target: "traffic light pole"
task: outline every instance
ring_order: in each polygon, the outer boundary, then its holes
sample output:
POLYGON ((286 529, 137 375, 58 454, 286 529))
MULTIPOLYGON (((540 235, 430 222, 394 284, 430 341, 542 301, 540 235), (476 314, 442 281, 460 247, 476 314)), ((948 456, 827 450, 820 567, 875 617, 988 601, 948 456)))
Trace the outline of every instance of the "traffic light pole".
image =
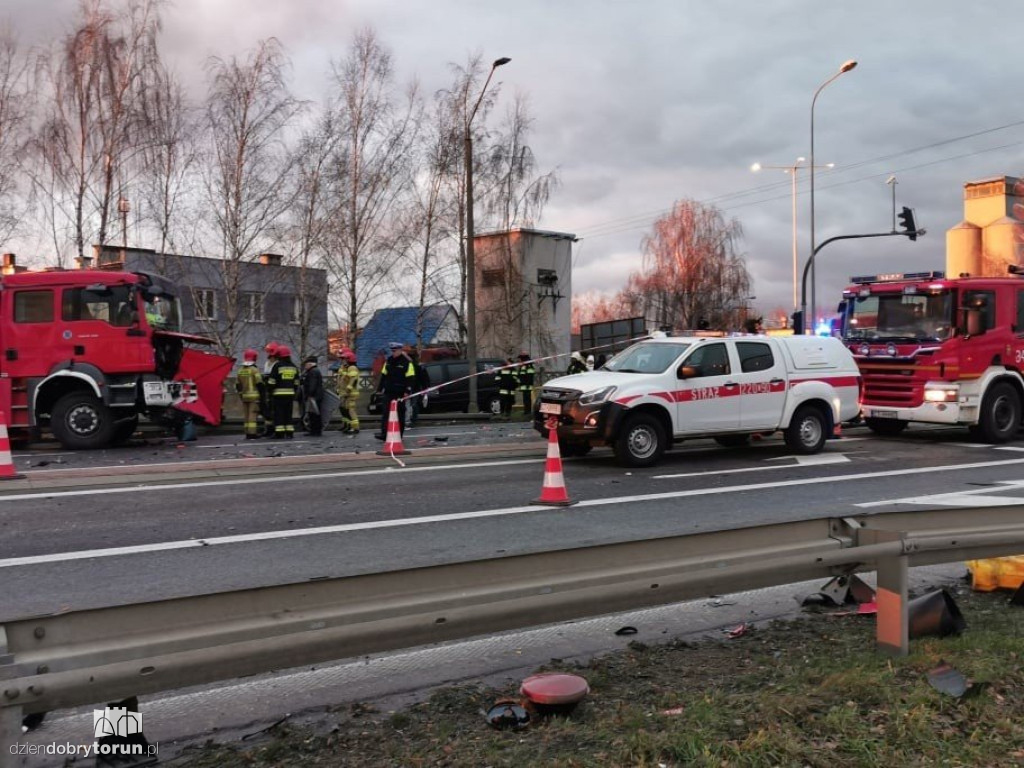
MULTIPOLYGON (((808 260, 803 271, 801 293, 801 322, 803 326, 802 332, 806 333, 809 326, 806 313, 807 305, 807 279, 817 253, 830 243, 841 240, 896 236, 912 236, 914 240, 918 234, 924 234, 924 230, 916 230, 912 232, 892 232, 836 236, 828 239, 817 245, 808 260)), ((811 335, 813 335, 814 318, 810 318, 811 335)))

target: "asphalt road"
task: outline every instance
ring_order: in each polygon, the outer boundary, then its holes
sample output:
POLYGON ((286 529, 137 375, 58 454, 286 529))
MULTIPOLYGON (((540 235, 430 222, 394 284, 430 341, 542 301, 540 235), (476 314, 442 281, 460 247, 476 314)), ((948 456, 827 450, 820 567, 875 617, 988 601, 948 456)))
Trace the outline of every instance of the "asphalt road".
POLYGON ((535 506, 543 480, 545 443, 525 425, 460 424, 408 431, 403 443, 414 452, 400 462, 374 454, 381 447, 368 431, 352 439, 337 434, 280 443, 209 437, 191 444, 149 440, 114 451, 70 453, 40 449, 16 455, 15 464, 27 477, 0 485, 0 620, 59 611, 537 551, 819 517, 869 513, 904 507, 1018 502, 1024 495, 1024 442, 996 447, 968 443, 963 430, 916 429, 898 438, 878 439, 864 429, 851 430, 816 457, 790 455, 780 438, 767 438, 742 449, 722 449, 709 439, 683 443, 654 468, 628 471, 616 465, 607 449, 564 462, 565 481, 573 507, 535 506))

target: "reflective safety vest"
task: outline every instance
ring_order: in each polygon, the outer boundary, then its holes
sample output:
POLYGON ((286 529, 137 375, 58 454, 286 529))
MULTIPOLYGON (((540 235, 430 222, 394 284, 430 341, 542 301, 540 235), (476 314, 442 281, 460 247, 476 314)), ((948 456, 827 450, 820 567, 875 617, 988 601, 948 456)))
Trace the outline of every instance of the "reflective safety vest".
POLYGON ((273 397, 290 397, 294 398, 296 393, 296 385, 299 375, 299 370, 293 364, 285 362, 278 362, 274 367, 268 379, 268 383, 273 397))
POLYGON ((516 374, 519 379, 519 390, 529 390, 533 388, 535 372, 535 369, 532 363, 525 363, 516 368, 516 374))
POLYGON ((506 368, 508 369, 499 370, 496 375, 500 395, 509 395, 514 394, 519 384, 515 368, 506 368))
POLYGON ((260 390, 262 386, 262 376, 254 364, 245 364, 239 370, 236 379, 236 390, 240 396, 243 402, 257 402, 260 398, 260 390))

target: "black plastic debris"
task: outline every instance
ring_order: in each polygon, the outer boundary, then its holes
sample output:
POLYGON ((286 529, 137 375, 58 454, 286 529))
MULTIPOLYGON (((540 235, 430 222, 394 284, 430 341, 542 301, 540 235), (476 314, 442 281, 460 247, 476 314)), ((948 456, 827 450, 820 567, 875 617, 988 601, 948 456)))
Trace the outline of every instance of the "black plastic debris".
POLYGON ((638 629, 632 626, 626 625, 616 630, 614 634, 618 636, 623 636, 634 635, 638 633, 638 629))
POLYGON ((960 634, 967 628, 966 621, 950 594, 944 588, 921 596, 910 601, 907 607, 908 613, 909 635, 910 639, 933 635, 941 637, 960 634))
POLYGON ((856 575, 835 576, 824 584, 819 591, 806 596, 801 603, 803 606, 818 605, 826 605, 841 606, 845 604, 855 603, 857 604, 873 602, 875 598, 874 590, 856 575))
POLYGON ((1024 584, 1023 582, 1014 594, 1009 601, 1011 605, 1019 606, 1024 607, 1024 584))
POLYGON ((525 706, 520 701, 511 699, 497 701, 485 714, 485 719, 490 726, 500 730, 510 729, 519 730, 528 726, 530 722, 530 715, 525 706))

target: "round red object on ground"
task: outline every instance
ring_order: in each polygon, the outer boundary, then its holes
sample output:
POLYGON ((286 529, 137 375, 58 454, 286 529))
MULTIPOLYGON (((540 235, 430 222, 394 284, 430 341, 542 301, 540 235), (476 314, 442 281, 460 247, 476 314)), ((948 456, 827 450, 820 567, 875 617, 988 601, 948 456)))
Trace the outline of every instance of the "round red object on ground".
POLYGON ((589 693, 589 687, 586 680, 580 676, 560 673, 543 673, 527 677, 521 685, 520 692, 535 704, 552 706, 577 704, 589 693))

